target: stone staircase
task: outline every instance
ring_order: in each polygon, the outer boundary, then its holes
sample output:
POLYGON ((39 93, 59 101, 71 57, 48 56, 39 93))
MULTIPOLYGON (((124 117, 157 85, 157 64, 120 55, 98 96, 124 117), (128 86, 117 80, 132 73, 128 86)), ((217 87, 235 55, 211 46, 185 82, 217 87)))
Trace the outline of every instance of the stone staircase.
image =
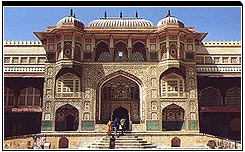
MULTIPOLYGON (((114 137, 116 138, 115 143, 115 149, 155 149, 156 147, 156 145, 154 145, 146 141, 139 137, 132 134, 126 134, 119 137, 120 138, 114 137)), ((110 136, 104 136, 88 144, 81 147, 78 147, 78 149, 109 149, 110 136)))

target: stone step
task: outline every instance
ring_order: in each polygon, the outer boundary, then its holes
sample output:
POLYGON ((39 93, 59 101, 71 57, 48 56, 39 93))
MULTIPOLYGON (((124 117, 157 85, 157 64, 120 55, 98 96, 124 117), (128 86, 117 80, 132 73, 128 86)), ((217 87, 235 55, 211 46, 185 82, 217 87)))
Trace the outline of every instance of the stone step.
MULTIPOLYGON (((116 136, 115 145, 115 149, 137 149, 156 148, 156 145, 151 145, 153 144, 149 143, 141 138, 138 138, 138 136, 135 136, 131 134, 127 135, 123 135, 118 138, 116 136)), ((97 140, 93 142, 86 146, 86 148, 99 149, 107 149, 109 148, 109 144, 111 136, 104 136, 104 137, 97 140)))

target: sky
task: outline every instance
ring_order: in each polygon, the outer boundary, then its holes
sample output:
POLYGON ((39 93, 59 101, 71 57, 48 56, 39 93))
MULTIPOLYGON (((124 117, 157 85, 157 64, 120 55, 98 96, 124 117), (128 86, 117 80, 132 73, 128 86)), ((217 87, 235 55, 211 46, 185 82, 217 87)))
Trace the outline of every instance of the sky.
POLYGON ((209 7, 166 7, 162 6, 158 7, 154 6, 148 7, 143 6, 133 7, 117 7, 113 6, 107 7, 103 6, 97 7, 92 6, 90 7, 71 7, 73 6, 65 7, 11 7, 7 6, 3 8, 4 15, 3 13, 3 40, 38 40, 36 36, 32 32, 45 31, 48 26, 55 26, 59 20, 66 16, 68 16, 71 8, 76 15, 76 17, 82 21, 87 27, 91 21, 103 17, 106 10, 107 14, 107 17, 119 17, 120 11, 121 11, 124 17, 135 17, 136 10, 141 18, 149 20, 156 26, 158 22, 167 15, 168 10, 171 10, 171 15, 177 18, 183 22, 186 27, 195 27, 196 32, 207 32, 208 34, 204 40, 205 41, 241 41, 241 24, 242 20, 241 11, 241 7, 209 7))

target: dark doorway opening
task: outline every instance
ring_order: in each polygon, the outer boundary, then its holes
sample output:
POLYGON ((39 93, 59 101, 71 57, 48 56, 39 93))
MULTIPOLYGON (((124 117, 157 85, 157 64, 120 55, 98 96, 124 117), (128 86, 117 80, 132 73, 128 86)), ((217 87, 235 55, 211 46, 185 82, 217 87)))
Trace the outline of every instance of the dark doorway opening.
POLYGON ((180 147, 181 140, 177 137, 174 137, 171 141, 171 147, 180 147))
POLYGON ((75 117, 72 115, 68 115, 66 119, 66 129, 67 131, 71 131, 74 130, 74 121, 75 117))
POLYGON ((127 119, 126 120, 126 126, 125 130, 129 130, 129 117, 128 110, 122 107, 120 107, 116 109, 113 111, 112 120, 114 121, 117 117, 119 120, 119 121, 123 118, 127 119))
POLYGON ((59 141, 59 148, 68 148, 69 142, 69 140, 65 137, 61 137, 59 141))

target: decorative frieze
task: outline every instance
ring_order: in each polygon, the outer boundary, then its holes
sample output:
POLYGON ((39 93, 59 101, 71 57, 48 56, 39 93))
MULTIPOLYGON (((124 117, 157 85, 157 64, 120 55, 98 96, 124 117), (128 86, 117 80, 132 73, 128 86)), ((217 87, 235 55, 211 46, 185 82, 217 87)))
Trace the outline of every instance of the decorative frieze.
POLYGON ((197 65, 197 72, 201 72, 199 73, 206 72, 223 72, 227 73, 232 72, 241 72, 241 65, 197 65))
POLYGON ((10 73, 14 72, 17 73, 21 72, 36 73, 45 72, 45 67, 43 66, 32 66, 34 65, 30 66, 31 65, 26 66, 20 65, 22 66, 18 65, 19 66, 13 65, 4 65, 4 72, 12 72, 10 73))

